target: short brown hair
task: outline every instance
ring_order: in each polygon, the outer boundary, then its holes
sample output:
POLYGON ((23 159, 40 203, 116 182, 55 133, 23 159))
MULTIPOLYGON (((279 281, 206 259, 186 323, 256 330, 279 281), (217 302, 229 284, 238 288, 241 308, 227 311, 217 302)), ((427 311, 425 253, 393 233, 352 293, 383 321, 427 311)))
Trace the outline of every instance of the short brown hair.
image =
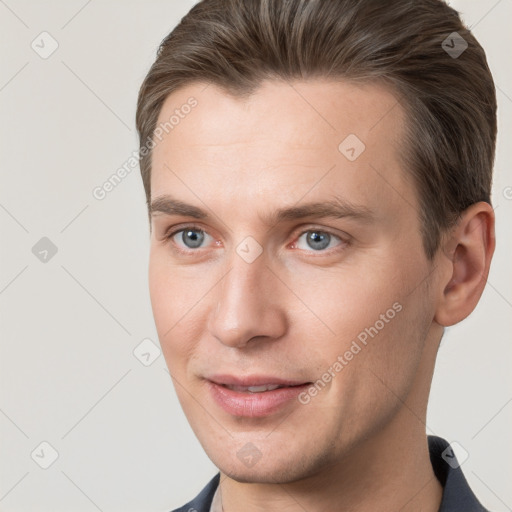
MULTIPOLYGON (((490 202, 496 135, 496 92, 484 51, 473 35, 462 23, 457 12, 440 0, 233 0, 204 0, 195 5, 160 45, 157 56, 140 89, 136 117, 141 148, 152 138, 163 102, 169 94, 184 86, 200 82, 215 84, 234 96, 252 95, 264 79, 286 80, 320 78, 389 83, 407 114, 406 138, 401 156, 404 167, 411 175, 419 196, 421 229, 426 255, 432 259, 439 246, 441 232, 452 225, 466 208, 479 201, 490 202)), ((150 203, 151 150, 140 156, 141 171, 148 207, 150 203)))

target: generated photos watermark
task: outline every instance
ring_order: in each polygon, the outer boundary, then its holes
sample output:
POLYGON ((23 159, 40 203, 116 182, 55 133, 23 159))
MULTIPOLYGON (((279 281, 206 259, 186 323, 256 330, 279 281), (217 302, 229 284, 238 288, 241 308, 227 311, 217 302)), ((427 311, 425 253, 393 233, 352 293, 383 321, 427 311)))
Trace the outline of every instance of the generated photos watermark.
POLYGON ((301 404, 306 405, 310 403, 312 398, 314 397, 345 368, 354 357, 362 351, 367 345, 369 340, 374 338, 394 319, 396 315, 402 311, 403 307, 399 302, 395 302, 386 312, 380 315, 378 320, 373 325, 362 330, 351 343, 350 348, 346 350, 343 354, 338 356, 336 360, 309 388, 298 395, 298 399, 301 404))
POLYGON ((92 194, 95 199, 101 201, 121 183, 132 171, 138 167, 140 159, 148 155, 154 148, 163 139, 164 135, 169 133, 179 125, 186 117, 198 104, 197 98, 191 97, 186 102, 179 107, 181 108, 176 108, 168 120, 158 125, 153 132, 153 137, 149 137, 139 150, 133 151, 129 158, 102 184, 93 188, 92 194))

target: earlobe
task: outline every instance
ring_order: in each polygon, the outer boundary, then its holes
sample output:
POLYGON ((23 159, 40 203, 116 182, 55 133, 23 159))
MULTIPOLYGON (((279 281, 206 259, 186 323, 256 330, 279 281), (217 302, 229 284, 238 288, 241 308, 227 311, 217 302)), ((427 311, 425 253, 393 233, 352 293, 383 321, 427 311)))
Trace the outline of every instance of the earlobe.
POLYGON ((468 316, 475 308, 485 287, 495 246, 495 238, 494 229, 495 219, 494 212, 490 204, 483 202, 472 204, 463 214, 445 242, 439 256, 441 265, 446 269, 444 281, 439 283, 440 287, 438 305, 436 310, 435 321, 444 327, 456 324, 468 316))

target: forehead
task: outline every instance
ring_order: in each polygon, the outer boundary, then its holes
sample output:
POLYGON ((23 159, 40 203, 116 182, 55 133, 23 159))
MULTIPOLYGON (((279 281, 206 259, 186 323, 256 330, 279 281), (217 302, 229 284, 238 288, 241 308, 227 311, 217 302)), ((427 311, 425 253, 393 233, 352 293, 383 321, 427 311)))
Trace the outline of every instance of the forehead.
POLYGON ((246 213, 248 201, 256 199, 267 206, 275 198, 275 207, 296 202, 307 194, 308 199, 320 200, 328 195, 341 196, 352 202, 382 209, 405 210, 415 207, 414 191, 406 179, 400 161, 400 155, 405 114, 402 107, 390 90, 381 85, 312 80, 294 82, 266 81, 249 97, 238 99, 214 85, 193 84, 176 91, 167 98, 160 112, 158 124, 162 126, 174 116, 172 128, 164 132, 153 151, 151 185, 153 198, 166 193, 178 194, 196 204, 199 196, 205 201, 226 201, 232 208, 238 205, 246 213), (194 103, 193 109, 182 107, 194 103))
POLYGON ((252 95, 242 98, 233 96, 215 85, 193 84, 185 87, 168 96, 159 115, 158 124, 163 124, 174 116, 173 122, 179 123, 169 131, 176 146, 183 142, 181 136, 188 138, 190 129, 194 131, 196 137, 206 143, 221 144, 253 141, 257 143, 274 138, 277 133, 281 139, 287 138, 298 144, 319 143, 323 145, 335 142, 346 133, 354 133, 363 141, 371 144, 384 134, 388 140, 399 134, 403 119, 403 110, 396 97, 389 88, 376 84, 318 80, 292 82, 276 81, 264 81, 252 95), (176 116, 193 97, 198 103, 191 112, 185 122, 187 115, 176 116))

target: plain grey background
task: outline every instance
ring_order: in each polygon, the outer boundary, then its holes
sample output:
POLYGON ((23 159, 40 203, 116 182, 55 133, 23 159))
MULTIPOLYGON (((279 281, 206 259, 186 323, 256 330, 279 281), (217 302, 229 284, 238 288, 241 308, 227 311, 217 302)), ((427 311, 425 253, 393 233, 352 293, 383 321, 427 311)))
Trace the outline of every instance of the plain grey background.
MULTIPOLYGON (((0 77, 1 161, 2 185, 0 189, 1 262, 0 269, 0 511, 128 511, 169 511, 194 497, 216 471, 195 438, 179 406, 158 342, 151 311, 147 281, 149 234, 142 183, 137 166, 102 200, 95 199, 91 191, 102 184, 138 150, 134 120, 137 92, 161 41, 195 2, 191 0, 55 1, 0 0, 1 73, 0 77)), ((499 135, 493 196, 497 219, 497 247, 487 288, 474 314, 459 325, 448 329, 439 352, 429 406, 427 431, 457 442, 469 453, 461 468, 479 499, 494 511, 512 510, 511 465, 512 386, 511 357, 512 282, 511 261, 512 190, 511 151, 512 87, 510 60, 512 0, 452 0, 485 49, 498 87, 499 135)))

